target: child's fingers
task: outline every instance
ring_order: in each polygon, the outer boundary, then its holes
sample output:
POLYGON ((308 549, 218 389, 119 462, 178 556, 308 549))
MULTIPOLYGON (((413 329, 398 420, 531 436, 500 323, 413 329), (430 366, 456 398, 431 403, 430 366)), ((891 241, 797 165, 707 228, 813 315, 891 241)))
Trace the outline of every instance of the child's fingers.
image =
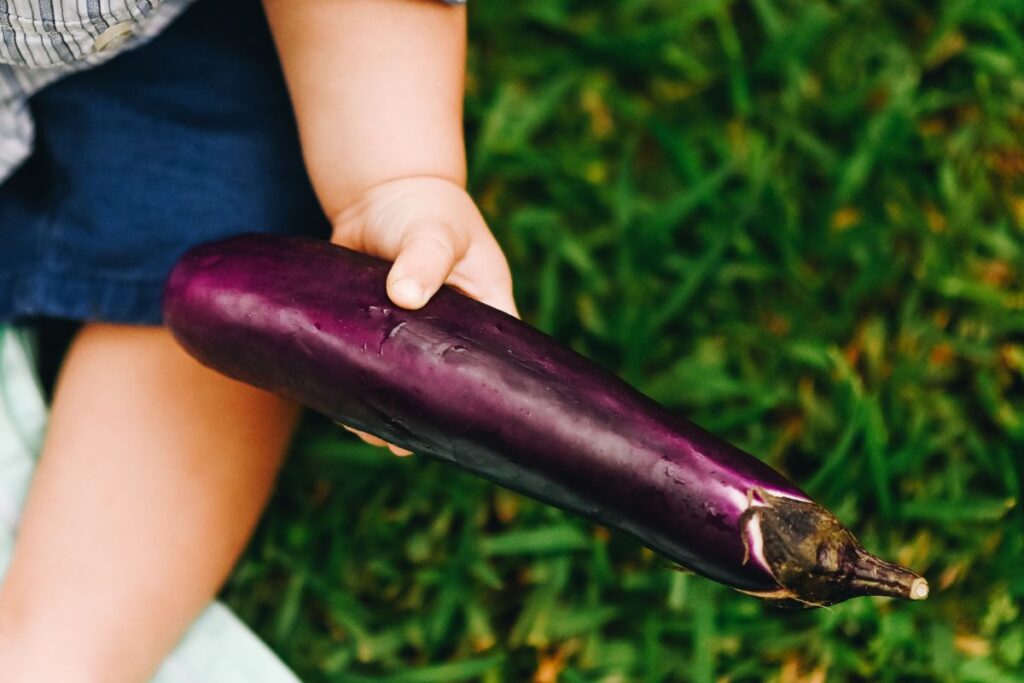
POLYGON ((337 423, 346 430, 352 432, 365 442, 371 445, 382 447, 386 447, 395 455, 401 457, 412 455, 411 451, 391 444, 375 436, 340 423, 337 423))
POLYGON ((448 277, 452 269, 465 250, 465 246, 455 244, 450 230, 445 225, 429 225, 425 224, 411 229, 392 267, 387 280, 388 297, 397 305, 409 309, 417 309, 423 306, 437 291, 448 277))
POLYGON ((451 284, 457 287, 466 294, 482 302, 516 317, 520 317, 513 297, 512 280, 508 265, 496 243, 472 247, 464 260, 459 264, 450 280, 451 284))
POLYGON ((481 283, 474 281, 461 284, 454 282, 452 283, 468 295, 490 306, 503 311, 517 318, 520 317, 510 289, 496 283, 481 283))
POLYGON ((396 456, 401 457, 405 457, 409 456, 413 454, 413 452, 403 448, 393 445, 389 444, 388 449, 396 456))
POLYGON ((343 424, 337 423, 346 430, 354 434, 367 443, 376 446, 388 446, 387 442, 377 437, 365 432, 356 429, 343 424))

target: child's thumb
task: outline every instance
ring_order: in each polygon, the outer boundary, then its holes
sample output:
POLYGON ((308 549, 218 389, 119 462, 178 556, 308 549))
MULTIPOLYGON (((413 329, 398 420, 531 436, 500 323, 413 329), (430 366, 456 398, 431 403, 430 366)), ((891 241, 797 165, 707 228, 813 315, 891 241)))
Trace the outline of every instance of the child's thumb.
POLYGON ((404 241, 401 249, 390 271, 387 281, 387 292, 389 297, 396 305, 409 309, 420 309, 438 290, 449 276, 459 256, 456 247, 452 243, 450 232, 442 226, 425 226, 416 230, 404 241))

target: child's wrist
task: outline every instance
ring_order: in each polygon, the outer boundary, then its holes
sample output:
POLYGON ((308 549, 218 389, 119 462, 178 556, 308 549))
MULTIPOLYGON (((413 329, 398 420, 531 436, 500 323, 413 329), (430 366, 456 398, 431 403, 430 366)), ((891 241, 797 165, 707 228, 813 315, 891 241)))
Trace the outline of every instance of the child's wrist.
POLYGON ((360 188, 347 192, 344 200, 338 204, 338 209, 329 215, 332 225, 337 227, 357 221, 365 221, 367 211, 371 210, 380 198, 393 192, 400 193, 414 188, 418 190, 429 189, 441 192, 450 192, 453 188, 462 193, 466 192, 464 178, 453 174, 420 173, 393 177, 366 184, 360 188))

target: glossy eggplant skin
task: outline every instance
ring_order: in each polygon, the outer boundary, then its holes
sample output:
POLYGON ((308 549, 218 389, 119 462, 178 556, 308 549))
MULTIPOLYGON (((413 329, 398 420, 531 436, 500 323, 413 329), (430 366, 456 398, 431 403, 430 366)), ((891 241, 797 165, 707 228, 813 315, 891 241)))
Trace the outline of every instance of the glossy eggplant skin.
POLYGON ((766 569, 747 561, 738 520, 748 505, 748 492, 758 488, 807 499, 803 493, 767 465, 658 405, 615 376, 523 322, 445 287, 422 310, 405 310, 390 304, 384 287, 389 263, 316 240, 257 236, 247 236, 193 250, 177 265, 166 290, 165 321, 183 346, 204 363, 228 375, 278 393, 396 444, 444 460, 522 493, 630 533, 674 561, 724 583, 751 591, 770 591, 779 587, 766 569))
POLYGON ((519 492, 628 533, 671 560, 715 580, 748 592, 770 594, 782 588, 760 552, 752 552, 745 533, 754 497, 807 502, 807 496, 783 476, 754 457, 662 407, 609 372, 523 322, 445 286, 420 311, 395 308, 385 293, 389 263, 311 238, 246 235, 192 249, 176 266, 165 289, 165 322, 185 349, 210 368, 307 405, 339 422, 369 432, 402 447, 446 461, 519 492))

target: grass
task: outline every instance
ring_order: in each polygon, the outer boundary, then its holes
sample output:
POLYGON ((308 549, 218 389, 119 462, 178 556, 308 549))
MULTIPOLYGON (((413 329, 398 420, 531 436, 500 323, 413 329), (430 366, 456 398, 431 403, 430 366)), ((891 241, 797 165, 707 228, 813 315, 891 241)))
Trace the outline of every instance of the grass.
POLYGON ((474 1, 467 113, 472 189, 509 255, 524 317, 691 418, 769 461, 834 510, 872 550, 926 572, 934 593, 924 604, 862 599, 815 612, 781 612, 695 576, 680 573, 626 539, 423 458, 396 459, 356 442, 323 420, 309 417, 259 531, 222 595, 306 681, 505 682, 930 681, 966 683, 1024 681, 1024 512, 1020 503, 1024 450, 1024 10, 1016 1, 630 0, 604 4, 574 0, 474 1))

